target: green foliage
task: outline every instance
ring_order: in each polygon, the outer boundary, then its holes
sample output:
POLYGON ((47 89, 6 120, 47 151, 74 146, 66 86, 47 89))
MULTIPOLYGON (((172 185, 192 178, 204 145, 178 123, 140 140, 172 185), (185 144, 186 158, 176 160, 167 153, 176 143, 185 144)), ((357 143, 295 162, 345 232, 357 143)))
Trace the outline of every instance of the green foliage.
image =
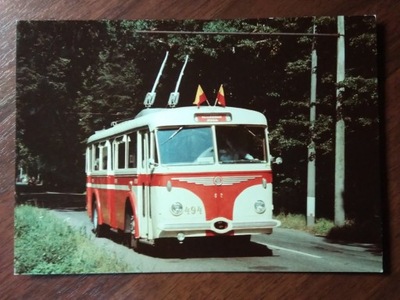
POLYGON ((288 62, 287 66, 285 70, 288 76, 289 75, 290 75, 302 73, 308 71, 310 71, 310 59, 299 59, 299 60, 292 62, 288 62))
POLYGON ((132 118, 137 110, 137 86, 141 85, 142 81, 138 73, 133 60, 127 60, 123 55, 111 53, 109 50, 105 50, 99 53, 99 68, 94 68, 88 67, 85 72, 86 76, 83 80, 83 87, 79 94, 78 100, 76 104, 80 116, 79 123, 82 133, 81 140, 86 140, 84 139, 93 133, 93 129, 100 129, 104 127, 109 127, 112 121, 132 118), (126 109, 121 110, 122 106, 126 109))
POLYGON ((316 218, 315 224, 312 228, 312 232, 317 235, 321 235, 326 236, 335 226, 333 221, 323 218, 318 218, 317 220, 316 218))
POLYGON ((280 213, 280 214, 276 216, 276 220, 277 219, 281 221, 281 226, 282 228, 286 228, 298 230, 305 230, 306 226, 306 220, 304 215, 287 213, 289 214, 280 213))
POLYGON ((306 219, 305 215, 299 214, 293 214, 289 213, 287 214, 281 213, 275 217, 282 222, 281 228, 286 228, 305 231, 316 235, 327 236, 330 232, 335 226, 332 221, 324 218, 316 218, 314 226, 308 227, 306 223, 306 219))
POLYGON ((345 91, 343 94, 344 99, 343 103, 347 112, 347 118, 346 119, 348 127, 352 130, 358 129, 356 127, 375 126, 379 123, 378 115, 375 110, 378 106, 378 97, 377 78, 364 78, 360 76, 348 76, 340 86, 344 87, 345 91), (360 115, 360 110, 364 112, 360 115))
POLYGON ((18 274, 71 274, 94 273, 127 272, 127 266, 116 257, 111 257, 97 248, 93 243, 93 240, 85 234, 83 229, 80 233, 76 231, 55 217, 48 211, 29 206, 20 206, 15 208, 15 239, 14 248, 15 272, 18 274))

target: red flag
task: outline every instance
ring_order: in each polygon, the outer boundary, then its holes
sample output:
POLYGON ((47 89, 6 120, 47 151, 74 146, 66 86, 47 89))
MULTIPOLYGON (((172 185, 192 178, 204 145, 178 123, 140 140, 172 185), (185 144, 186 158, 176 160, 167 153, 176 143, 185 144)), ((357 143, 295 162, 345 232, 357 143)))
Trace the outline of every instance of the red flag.
POLYGON ((221 85, 218 92, 216 100, 217 103, 224 107, 226 106, 226 104, 224 92, 223 86, 221 83, 221 85))
POLYGON ((193 104, 197 104, 197 106, 199 106, 206 101, 207 101, 206 95, 205 94, 200 85, 198 85, 198 89, 197 90, 195 99, 193 103, 193 104))

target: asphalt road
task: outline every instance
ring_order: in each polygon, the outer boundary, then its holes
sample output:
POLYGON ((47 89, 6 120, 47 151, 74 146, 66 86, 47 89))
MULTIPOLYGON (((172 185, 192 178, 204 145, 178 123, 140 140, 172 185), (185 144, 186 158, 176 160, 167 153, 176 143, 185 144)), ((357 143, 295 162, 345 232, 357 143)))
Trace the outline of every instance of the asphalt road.
POLYGON ((371 273, 382 272, 382 252, 372 244, 343 244, 330 242, 322 237, 317 237, 301 231, 277 228, 272 235, 258 235, 252 236, 251 242, 247 244, 237 244, 219 243, 202 239, 187 239, 181 246, 177 243, 161 249, 156 249, 151 246, 145 246, 142 253, 137 253, 122 244, 119 236, 111 232, 108 238, 95 238, 91 231, 92 225, 85 211, 61 210, 52 210, 61 220, 76 228, 85 228, 87 233, 99 247, 124 259, 129 267, 129 272, 139 273, 178 272, 336 272, 371 273))

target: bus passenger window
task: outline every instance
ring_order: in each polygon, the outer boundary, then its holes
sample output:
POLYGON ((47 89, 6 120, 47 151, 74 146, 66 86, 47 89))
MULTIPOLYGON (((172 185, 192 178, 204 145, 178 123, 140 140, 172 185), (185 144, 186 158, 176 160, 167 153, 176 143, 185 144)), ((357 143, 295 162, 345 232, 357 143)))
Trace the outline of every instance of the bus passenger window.
POLYGON ((106 142, 99 144, 100 152, 100 170, 107 170, 108 158, 108 145, 106 142))
POLYGON ((137 154, 136 156, 137 150, 137 134, 135 133, 133 133, 128 136, 128 154, 129 152, 128 160, 129 158, 128 164, 128 168, 136 168, 137 166, 137 154))
POLYGON ((126 145, 124 137, 121 137, 116 139, 115 138, 113 150, 114 148, 114 153, 115 163, 116 169, 123 169, 127 166, 125 165, 126 157, 126 148, 125 150, 126 145))
MULTIPOLYGON (((103 152, 102 167, 101 169, 103 170, 107 170, 107 152, 105 151, 103 152)), ((106 149, 103 148, 103 150, 106 150, 106 149)))
POLYGON ((98 144, 96 144, 92 146, 93 154, 93 170, 97 170, 96 171, 100 169, 100 149, 98 144))
POLYGON ((118 144, 118 169, 120 169, 125 168, 125 143, 122 143, 122 142, 118 144))

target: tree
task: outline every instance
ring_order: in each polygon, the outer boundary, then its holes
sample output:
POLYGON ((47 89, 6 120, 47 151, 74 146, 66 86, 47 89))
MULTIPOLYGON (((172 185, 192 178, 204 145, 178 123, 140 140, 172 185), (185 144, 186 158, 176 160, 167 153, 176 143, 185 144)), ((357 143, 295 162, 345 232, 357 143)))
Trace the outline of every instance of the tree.
POLYGON ((83 156, 76 137, 79 130, 76 111, 76 98, 82 82, 82 70, 92 63, 92 57, 91 52, 93 48, 100 45, 96 38, 100 33, 101 28, 97 26, 90 26, 86 23, 76 22, 19 22, 18 27, 17 72, 17 149, 27 149, 22 152, 17 152, 21 161, 29 162, 27 168, 34 172, 41 172, 46 182, 58 186, 63 185, 67 188, 75 186, 77 182, 83 180, 81 165, 83 156), (31 157, 36 157, 40 164, 40 169, 35 171, 31 157))

